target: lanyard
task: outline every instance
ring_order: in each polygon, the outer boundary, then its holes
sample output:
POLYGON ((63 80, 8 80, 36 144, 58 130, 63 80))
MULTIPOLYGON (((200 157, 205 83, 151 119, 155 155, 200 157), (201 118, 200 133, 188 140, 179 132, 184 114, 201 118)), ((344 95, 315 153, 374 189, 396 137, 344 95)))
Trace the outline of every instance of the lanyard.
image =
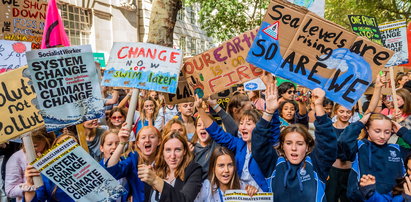
POLYGON ((218 187, 218 191, 220 199, 221 202, 224 202, 222 194, 220 189, 218 187))

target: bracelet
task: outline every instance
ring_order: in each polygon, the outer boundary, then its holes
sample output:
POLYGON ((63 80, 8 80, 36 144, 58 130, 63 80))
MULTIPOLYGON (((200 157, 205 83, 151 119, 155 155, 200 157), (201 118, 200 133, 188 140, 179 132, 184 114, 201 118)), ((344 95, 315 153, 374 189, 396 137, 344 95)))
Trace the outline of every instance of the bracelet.
POLYGON ((125 145, 129 142, 121 142, 118 144, 125 145))
POLYGON ((19 188, 23 191, 25 192, 29 192, 36 191, 38 187, 34 185, 28 186, 30 185, 24 184, 19 184, 19 188))
POLYGON ((273 116, 274 113, 271 113, 264 111, 264 114, 268 116, 273 116))
POLYGON ((215 105, 212 109, 215 111, 219 106, 219 104, 215 105))

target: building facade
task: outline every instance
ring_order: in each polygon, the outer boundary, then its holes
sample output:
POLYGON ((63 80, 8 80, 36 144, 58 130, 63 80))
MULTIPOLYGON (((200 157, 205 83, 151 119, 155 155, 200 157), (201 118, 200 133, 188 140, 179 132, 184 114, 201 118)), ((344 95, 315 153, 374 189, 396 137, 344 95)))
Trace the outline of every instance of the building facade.
MULTIPOLYGON (((59 0, 59 7, 66 31, 70 39, 71 45, 76 45, 91 44, 94 51, 104 53, 107 61, 113 42, 145 42, 148 37, 149 26, 152 4, 152 0, 133 0, 129 1, 125 0, 59 0)), ((200 27, 197 15, 199 8, 198 7, 185 7, 179 11, 175 28, 173 44, 174 48, 183 50, 184 56, 189 56, 196 55, 209 49, 214 46, 212 40, 200 27)))

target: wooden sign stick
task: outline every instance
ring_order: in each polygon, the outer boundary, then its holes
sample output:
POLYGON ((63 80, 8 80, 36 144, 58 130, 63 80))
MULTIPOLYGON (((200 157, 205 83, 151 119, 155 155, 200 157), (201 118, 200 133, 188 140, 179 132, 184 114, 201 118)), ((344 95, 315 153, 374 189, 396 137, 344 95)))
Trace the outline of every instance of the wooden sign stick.
POLYGON ((77 124, 76 127, 79 143, 84 150, 89 153, 89 150, 86 138, 85 131, 83 124, 82 122, 81 124, 77 124))
POLYGON ((128 131, 129 130, 133 129, 132 128, 133 121, 137 103, 138 101, 139 89, 133 89, 131 99, 129 105, 129 107, 126 120, 127 124, 128 131))
MULTIPOLYGON (((22 135, 22 139, 25 151, 27 162, 31 163, 33 161, 37 158, 37 156, 35 152, 31 134, 31 132, 29 132, 22 135)), ((43 182, 41 176, 34 176, 33 179, 34 185, 37 187, 39 187, 43 185, 43 182)))
POLYGON ((397 99, 395 83, 394 74, 394 70, 392 66, 390 68, 389 66, 390 78, 392 92, 392 96, 394 107, 394 114, 393 118, 394 122, 396 120, 395 115, 399 108, 398 106, 397 99))

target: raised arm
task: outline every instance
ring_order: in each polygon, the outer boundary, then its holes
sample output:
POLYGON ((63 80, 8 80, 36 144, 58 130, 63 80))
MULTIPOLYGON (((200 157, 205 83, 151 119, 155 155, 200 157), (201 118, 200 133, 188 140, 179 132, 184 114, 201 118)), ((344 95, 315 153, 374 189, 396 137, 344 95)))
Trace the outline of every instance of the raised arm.
POLYGON ((381 106, 378 106, 378 104, 381 100, 380 99, 381 93, 381 89, 384 84, 383 84, 385 81, 385 77, 380 77, 380 75, 378 75, 376 79, 374 88, 374 92, 369 104, 368 108, 364 114, 366 114, 372 112, 377 112, 381 111, 381 106), (378 108, 380 109, 377 109, 378 108))
POLYGON ((199 115, 203 121, 206 128, 206 130, 214 141, 228 148, 229 149, 234 152, 236 151, 236 146, 243 140, 241 140, 237 137, 234 136, 229 133, 225 132, 221 127, 210 118, 202 107, 202 100, 197 96, 199 95, 195 95, 195 100, 194 105, 197 109, 199 115))
POLYGON ((315 147, 310 155, 312 159, 314 167, 315 167, 321 180, 325 181, 328 175, 328 173, 332 165, 335 161, 337 157, 337 137, 333 129, 331 119, 327 116, 323 107, 323 103, 325 96, 325 92, 321 89, 317 88, 312 91, 314 99, 314 107, 316 115, 315 126, 315 147))
POLYGON ((270 177, 275 168, 276 162, 278 158, 277 152, 273 147, 273 143, 278 142, 280 131, 279 125, 280 127, 279 115, 277 110, 279 105, 278 102, 278 96, 277 89, 273 83, 266 86, 266 110, 263 114, 262 118, 257 124, 253 131, 252 140, 252 154, 254 158, 258 164, 265 177, 270 177), (274 142, 272 140, 276 140, 274 142))
POLYGON ((227 132, 233 135, 234 136, 238 136, 238 126, 237 124, 230 114, 229 114, 224 110, 221 107, 217 102, 215 99, 211 99, 210 96, 207 101, 210 106, 217 114, 222 120, 222 121, 227 132))

